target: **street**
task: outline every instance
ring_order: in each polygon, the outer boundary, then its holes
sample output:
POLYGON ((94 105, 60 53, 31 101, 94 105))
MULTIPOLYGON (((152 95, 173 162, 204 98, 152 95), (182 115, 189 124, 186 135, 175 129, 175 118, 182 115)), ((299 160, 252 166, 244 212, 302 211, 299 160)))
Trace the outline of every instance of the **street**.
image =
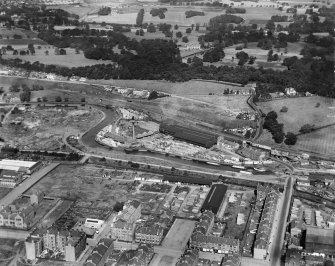
POLYGON ((52 163, 47 166, 34 173, 29 177, 26 179, 11 191, 4 197, 0 200, 0 206, 5 207, 10 204, 32 186, 36 183, 47 174, 54 169, 60 164, 58 163, 52 163))

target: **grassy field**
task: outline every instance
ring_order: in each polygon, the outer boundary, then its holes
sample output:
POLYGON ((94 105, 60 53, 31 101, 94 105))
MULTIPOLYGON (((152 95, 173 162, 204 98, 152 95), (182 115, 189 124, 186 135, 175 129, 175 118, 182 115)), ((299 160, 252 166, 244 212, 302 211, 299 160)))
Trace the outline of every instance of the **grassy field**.
MULTIPOLYGON (((335 109, 330 107, 335 107, 335 100, 333 99, 316 96, 315 97, 289 98, 267 102, 259 103, 260 108, 266 113, 272 110, 276 111, 278 115, 278 121, 284 124, 284 132, 292 132, 298 134, 301 127, 306 124, 315 125, 316 128, 331 125, 335 122, 335 109), (288 107, 288 112, 284 113, 280 111, 283 106, 288 107), (320 106, 316 107, 319 102, 320 106)), ((298 136, 298 141, 294 147, 295 148, 307 151, 312 151, 324 154, 335 154, 335 136, 334 132, 335 126, 330 126, 323 129, 317 130, 311 133, 298 136)), ((259 141, 265 144, 272 144, 274 143, 270 135, 266 130, 259 140, 259 141)))
MULTIPOLYGON (((272 68, 282 70, 286 69, 286 67, 282 65, 283 59, 294 56, 301 57, 299 54, 304 45, 303 41, 298 43, 288 43, 287 52, 285 55, 284 50, 286 49, 273 49, 274 53, 278 54, 281 60, 277 62, 267 62, 267 57, 269 50, 264 50, 257 47, 257 43, 248 43, 247 48, 244 48, 242 51, 246 52, 249 56, 255 56, 256 58, 254 65, 258 66, 258 67, 262 66, 266 68, 272 68)), ((236 59, 236 53, 241 52, 235 49, 236 46, 240 46, 241 44, 235 45, 224 49, 225 56, 221 61, 214 64, 214 65, 219 66, 223 64, 225 65, 236 66, 240 60, 236 59), (231 58, 234 57, 234 60, 231 58)))
POLYGON ((254 23, 262 25, 267 23, 266 22, 274 15, 286 15, 286 13, 282 12, 275 8, 269 7, 243 7, 247 10, 245 14, 235 14, 245 19, 245 23, 250 23, 250 24, 254 23))
POLYGON ((194 7, 190 6, 188 7, 167 7, 168 11, 165 14, 165 18, 161 19, 158 17, 153 17, 150 13, 151 8, 145 10, 144 22, 157 24, 162 23, 166 23, 174 25, 176 24, 180 26, 191 26, 192 24, 196 25, 198 22, 201 26, 208 23, 210 19, 214 17, 225 13, 225 10, 218 8, 198 7, 194 7), (197 16, 186 18, 185 13, 187 10, 202 11, 205 13, 205 16, 197 16))
POLYGON ((100 23, 104 22, 108 23, 125 24, 136 24, 137 12, 135 13, 131 13, 117 14, 113 14, 106 16, 93 15, 87 16, 83 19, 87 22, 93 22, 100 23))
POLYGON ((209 95, 209 93, 213 93, 217 95, 222 95, 225 89, 244 90, 249 90, 249 88, 229 85, 214 82, 202 81, 198 81, 194 80, 185 82, 179 82, 174 83, 166 81, 144 80, 98 80, 94 83, 100 83, 100 84, 120 86, 134 88, 154 90, 182 96, 193 95, 209 95))
MULTIPOLYGON (((26 61, 34 62, 38 61, 44 64, 51 64, 64 66, 69 67, 76 67, 89 65, 100 64, 106 64, 110 61, 94 60, 85 58, 83 53, 81 50, 80 54, 76 54, 75 49, 66 48, 67 55, 55 55, 53 46, 49 48, 43 47, 39 49, 35 46, 35 55, 24 55, 26 56, 18 55, 14 55, 8 53, 2 57, 6 59, 12 58, 19 58, 26 61), (49 55, 45 55, 45 50, 49 51, 49 55)), ((27 48, 27 46, 23 47, 14 47, 17 49, 27 48)))

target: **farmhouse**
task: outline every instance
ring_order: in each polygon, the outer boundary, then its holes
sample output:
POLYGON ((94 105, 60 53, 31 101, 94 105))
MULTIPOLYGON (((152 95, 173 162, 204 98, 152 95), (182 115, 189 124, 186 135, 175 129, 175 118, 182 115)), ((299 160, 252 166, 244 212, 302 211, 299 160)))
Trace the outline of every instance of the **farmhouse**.
POLYGON ((297 94, 296 90, 292 87, 287 87, 289 88, 285 88, 285 92, 287 96, 295 96, 297 94))

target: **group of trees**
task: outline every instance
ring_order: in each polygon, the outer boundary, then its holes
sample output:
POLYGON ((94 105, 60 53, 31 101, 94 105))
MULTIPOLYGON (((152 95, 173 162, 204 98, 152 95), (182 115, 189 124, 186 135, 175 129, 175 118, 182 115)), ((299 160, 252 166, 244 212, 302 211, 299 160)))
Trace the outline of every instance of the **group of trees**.
POLYGON ((111 7, 101 7, 98 12, 98 15, 102 16, 106 16, 110 14, 111 12, 111 7))
POLYGON ((204 16, 205 14, 205 13, 200 11, 190 10, 191 11, 186 11, 185 14, 186 18, 188 18, 196 16, 204 16))
POLYGON ((248 63, 249 57, 249 56, 246 52, 242 51, 239 52, 235 54, 237 55, 235 55, 238 60, 239 60, 238 64, 239 66, 243 66, 247 61, 248 63))
POLYGON ((222 26, 226 26, 227 23, 232 23, 239 24, 244 21, 244 19, 238 16, 227 14, 223 14, 225 15, 220 15, 212 18, 209 20, 208 27, 209 30, 212 30, 221 28, 222 26))
POLYGON ((223 50, 223 48, 222 44, 217 44, 214 48, 208 51, 207 50, 203 56, 203 62, 211 62, 209 63, 217 62, 224 58, 225 54, 223 50))
POLYGON ((167 12, 167 8, 153 8, 150 12, 150 14, 154 17, 158 16, 160 19, 164 19, 165 18, 165 14, 163 13, 167 12))
POLYGON ((238 14, 236 13, 244 14, 246 13, 246 9, 245 8, 241 8, 227 7, 226 12, 226 14, 238 14))
POLYGON ((273 22, 287 22, 288 20, 288 16, 274 15, 272 16, 271 16, 270 20, 273 22))

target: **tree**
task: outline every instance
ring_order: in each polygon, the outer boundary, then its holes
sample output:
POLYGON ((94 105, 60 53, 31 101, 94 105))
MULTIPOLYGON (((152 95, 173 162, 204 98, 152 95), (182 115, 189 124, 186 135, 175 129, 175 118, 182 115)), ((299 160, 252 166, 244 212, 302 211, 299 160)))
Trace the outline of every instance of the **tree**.
POLYGON ((9 89, 10 92, 15 92, 13 93, 18 92, 20 91, 19 85, 15 84, 13 84, 9 89))
POLYGON ((281 112, 288 112, 288 107, 284 106, 283 106, 280 111, 281 112))
POLYGON ((186 31, 187 34, 189 34, 193 31, 192 30, 191 28, 187 28, 186 31))
POLYGON ((19 96, 20 97, 20 101, 23 102, 29 102, 31 97, 31 92, 29 90, 27 91, 28 90, 21 92, 19 96))
POLYGON ((42 99, 43 102, 47 102, 48 100, 49 99, 45 96, 43 96, 42 99))
POLYGON ((57 46, 54 51, 55 56, 56 55, 59 55, 60 54, 60 50, 57 46))
POLYGON ((86 102, 86 100, 83 96, 80 101, 82 102, 86 102))
POLYGON ((59 54, 62 55, 66 55, 66 50, 64 49, 60 49, 59 53, 60 52, 59 54))
POLYGON ((182 42, 186 43, 190 41, 188 39, 187 36, 184 36, 182 39, 182 42))
POLYGON ((80 54, 80 51, 78 47, 75 48, 75 53, 78 54, 80 54))
POLYGON ((147 32, 152 33, 156 32, 156 28, 154 24, 152 23, 150 23, 147 28, 147 32))
POLYGON ((178 38, 182 38, 183 36, 181 32, 179 30, 176 34, 177 39, 178 38))
POLYGON ((113 207, 113 211, 116 212, 118 212, 122 210, 123 209, 124 203, 122 202, 117 201, 113 207))
POLYGON ((300 128, 299 132, 303 134, 308 133, 309 133, 315 130, 315 126, 316 125, 306 124, 304 125, 300 128))
POLYGON ((49 51, 47 50, 45 50, 45 55, 48 56, 49 55, 49 51))
POLYGON ((55 99, 56 102, 61 102, 62 100, 61 96, 56 96, 55 99))
POLYGON ((290 132, 288 132, 285 137, 286 137, 284 143, 287 145, 295 145, 297 141, 297 137, 294 133, 290 132))
POLYGON ((174 27, 175 30, 178 30, 179 26, 176 24, 174 27))
POLYGON ((149 95, 148 100, 153 100, 158 98, 158 95, 157 91, 151 91, 149 95))
POLYGON ((270 20, 266 23, 266 27, 269 31, 273 32, 275 30, 276 26, 274 22, 270 20))

